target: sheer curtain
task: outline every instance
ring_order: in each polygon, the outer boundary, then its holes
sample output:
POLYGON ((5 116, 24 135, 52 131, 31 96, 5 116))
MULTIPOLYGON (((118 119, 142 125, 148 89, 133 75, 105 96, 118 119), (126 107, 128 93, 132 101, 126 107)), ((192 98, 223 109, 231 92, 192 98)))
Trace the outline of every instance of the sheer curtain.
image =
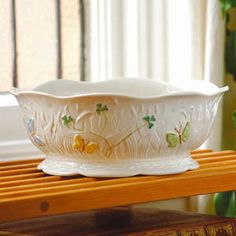
MULTIPOLYGON (((171 82, 182 82, 193 79, 205 80, 210 81, 219 86, 223 84, 223 58, 224 36, 224 22, 221 14, 219 0, 118 0, 101 0, 97 1, 92 0, 86 1, 86 34, 85 38, 86 46, 85 50, 86 64, 86 71, 85 69, 86 80, 93 81, 99 81, 112 78, 127 77, 142 77, 161 80, 171 82)), ((216 149, 220 149, 221 139, 221 112, 219 111, 211 137, 208 141, 207 146, 216 149)))
MULTIPOLYGON (((86 71, 85 69, 86 80, 93 81, 99 81, 112 78, 127 77, 142 77, 178 83, 193 79, 206 80, 211 82, 219 86, 223 85, 224 64, 223 60, 224 46, 224 21, 221 13, 219 0, 116 0, 103 0, 95 1, 91 0, 87 1, 86 24, 87 28, 85 53, 86 57, 86 71)), ((207 213, 211 199, 211 195, 203 196, 168 202, 160 202, 157 204, 158 208, 171 208, 183 210, 192 210, 207 213)), ((217 150, 221 149, 221 125, 222 121, 221 108, 219 108, 211 135, 207 141, 203 146, 217 150)))

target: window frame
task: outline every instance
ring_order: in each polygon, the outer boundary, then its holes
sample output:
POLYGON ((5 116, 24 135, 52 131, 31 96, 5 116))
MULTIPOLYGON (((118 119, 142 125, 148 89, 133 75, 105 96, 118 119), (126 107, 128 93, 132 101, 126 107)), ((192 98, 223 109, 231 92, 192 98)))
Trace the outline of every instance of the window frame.
POLYGON ((18 104, 16 100, 10 93, 6 92, 0 92, 0 112, 1 116, 0 129, 0 162, 3 161, 18 159, 31 159, 37 157, 39 157, 43 155, 31 142, 28 137, 24 126, 21 112, 18 104))

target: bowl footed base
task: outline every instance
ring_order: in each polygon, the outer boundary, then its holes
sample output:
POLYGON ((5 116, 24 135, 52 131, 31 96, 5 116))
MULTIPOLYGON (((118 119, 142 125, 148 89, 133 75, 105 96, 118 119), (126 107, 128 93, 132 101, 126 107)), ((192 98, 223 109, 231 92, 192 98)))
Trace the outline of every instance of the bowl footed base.
POLYGON ((125 177, 139 175, 165 175, 181 173, 190 170, 197 169, 199 166, 199 164, 189 156, 181 158, 167 158, 165 157, 156 159, 146 160, 125 160, 113 161, 109 160, 97 161, 89 161, 85 162, 64 160, 57 158, 48 158, 39 164, 37 168, 50 175, 67 176, 78 175, 78 174, 90 177, 125 177))

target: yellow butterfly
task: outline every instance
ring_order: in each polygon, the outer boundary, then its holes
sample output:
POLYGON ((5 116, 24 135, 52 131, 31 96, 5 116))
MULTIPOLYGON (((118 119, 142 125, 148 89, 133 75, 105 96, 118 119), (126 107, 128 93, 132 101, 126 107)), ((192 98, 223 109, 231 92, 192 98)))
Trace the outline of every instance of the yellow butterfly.
POLYGON ((84 139, 79 135, 75 135, 73 141, 74 141, 73 146, 74 149, 79 149, 79 150, 84 152, 88 154, 91 154, 96 152, 97 150, 98 152, 98 144, 93 142, 90 142, 86 143, 84 139))

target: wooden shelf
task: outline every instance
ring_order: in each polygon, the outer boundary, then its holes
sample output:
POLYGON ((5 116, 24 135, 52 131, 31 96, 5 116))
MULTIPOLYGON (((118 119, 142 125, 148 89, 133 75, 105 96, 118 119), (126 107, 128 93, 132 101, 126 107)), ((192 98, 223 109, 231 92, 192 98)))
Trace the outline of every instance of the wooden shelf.
POLYGON ((192 157, 200 163, 200 168, 196 170, 174 175, 158 176, 139 176, 124 178, 108 178, 98 179, 79 176, 71 177, 48 176, 35 168, 42 159, 5 162, 0 163, 0 222, 65 213, 101 208, 159 200, 225 191, 236 189, 236 151, 228 151, 214 152, 211 150, 192 151, 192 157))

